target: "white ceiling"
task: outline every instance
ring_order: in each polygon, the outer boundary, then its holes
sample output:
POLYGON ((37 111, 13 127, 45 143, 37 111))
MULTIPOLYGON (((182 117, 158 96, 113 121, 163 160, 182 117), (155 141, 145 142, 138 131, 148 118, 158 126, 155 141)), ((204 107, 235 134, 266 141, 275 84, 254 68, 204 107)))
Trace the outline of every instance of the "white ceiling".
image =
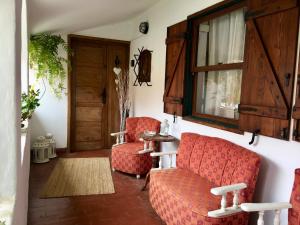
POLYGON ((30 32, 35 33, 47 31, 56 32, 74 32, 98 26, 121 22, 131 18, 155 4, 158 0, 28 0, 29 18, 29 26, 30 32))

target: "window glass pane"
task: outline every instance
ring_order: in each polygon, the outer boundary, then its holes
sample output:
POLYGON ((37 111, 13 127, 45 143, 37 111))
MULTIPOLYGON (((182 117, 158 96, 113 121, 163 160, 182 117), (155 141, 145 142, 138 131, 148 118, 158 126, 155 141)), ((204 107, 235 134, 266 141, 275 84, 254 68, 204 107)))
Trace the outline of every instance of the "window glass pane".
POLYGON ((245 37, 245 31, 246 29, 244 15, 244 9, 240 9, 220 17, 213 19, 208 22, 203 23, 199 25, 198 51, 197 58, 197 66, 215 65, 220 64, 238 63, 243 62, 245 37))
POLYGON ((238 119, 238 105, 240 102, 241 85, 242 75, 242 70, 229 70, 225 71, 218 71, 204 72, 198 73, 197 78, 196 99, 196 113, 207 114, 228 118, 233 119, 238 119))

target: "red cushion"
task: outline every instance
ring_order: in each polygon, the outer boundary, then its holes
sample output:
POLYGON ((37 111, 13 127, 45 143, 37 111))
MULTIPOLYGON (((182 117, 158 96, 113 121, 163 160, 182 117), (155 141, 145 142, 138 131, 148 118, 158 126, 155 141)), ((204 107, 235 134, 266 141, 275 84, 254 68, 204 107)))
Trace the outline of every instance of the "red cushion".
POLYGON ((216 225, 246 225, 248 221, 248 214, 244 213, 240 213, 230 216, 216 219, 207 217, 208 211, 215 210, 220 208, 220 197, 215 196, 210 193, 210 189, 216 186, 206 179, 188 170, 179 168, 172 170, 166 170, 157 172, 151 172, 150 181, 150 191, 149 195, 151 204, 162 219, 169 225, 216 225))
POLYGON ((139 150, 143 150, 143 142, 136 142, 132 143, 128 143, 116 146, 112 148, 112 167, 117 170, 128 173, 133 174, 145 174, 151 169, 152 165, 152 158, 149 153, 145 154, 138 154, 139 150))
POLYGON ((258 173, 260 164, 260 158, 257 154, 223 139, 204 136, 192 133, 183 133, 181 139, 178 152, 177 163, 177 167, 189 170, 194 173, 198 174, 202 177, 206 178, 211 182, 218 186, 227 185, 235 183, 244 182, 248 185, 248 188, 240 193, 241 201, 244 202, 250 202, 252 199, 258 173))

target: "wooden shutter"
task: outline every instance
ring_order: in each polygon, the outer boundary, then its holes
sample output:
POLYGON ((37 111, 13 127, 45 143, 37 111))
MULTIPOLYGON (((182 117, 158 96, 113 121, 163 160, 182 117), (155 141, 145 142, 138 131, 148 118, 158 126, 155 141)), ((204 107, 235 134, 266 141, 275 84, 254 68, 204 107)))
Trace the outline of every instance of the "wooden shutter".
POLYGON ((182 116, 183 110, 183 105, 184 83, 185 66, 186 60, 186 41, 187 21, 184 21, 167 28, 166 51, 166 59, 165 82, 165 90, 163 99, 164 101, 164 112, 170 114, 174 114, 182 116))
POLYGON ((252 0, 248 2, 247 27, 245 51, 245 59, 243 71, 243 75, 241 101, 239 108, 240 116, 239 124, 241 130, 252 132, 259 130, 262 135, 284 139, 288 139, 289 135, 290 117, 292 109, 292 99, 297 49, 298 32, 299 10, 297 6, 297 1, 291 0, 252 0))

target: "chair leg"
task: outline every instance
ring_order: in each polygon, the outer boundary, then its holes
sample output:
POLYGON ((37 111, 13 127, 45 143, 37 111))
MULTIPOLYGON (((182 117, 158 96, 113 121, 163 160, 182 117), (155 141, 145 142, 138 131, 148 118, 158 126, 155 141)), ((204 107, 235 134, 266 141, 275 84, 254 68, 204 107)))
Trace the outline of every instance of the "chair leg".
POLYGON ((112 171, 115 172, 115 168, 112 168, 112 171))
POLYGON ((136 176, 136 179, 140 179, 140 175, 138 173, 136 176))

